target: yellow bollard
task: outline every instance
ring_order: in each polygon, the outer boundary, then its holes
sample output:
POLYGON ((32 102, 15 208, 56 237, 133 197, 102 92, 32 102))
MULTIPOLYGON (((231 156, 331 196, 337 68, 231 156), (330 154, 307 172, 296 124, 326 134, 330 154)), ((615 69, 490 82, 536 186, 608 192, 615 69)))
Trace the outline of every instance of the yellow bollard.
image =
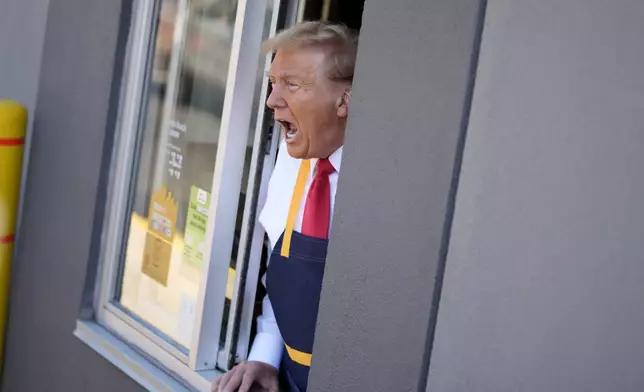
POLYGON ((0 100, 0 367, 3 361, 5 335, 7 320, 7 314, 12 255, 19 199, 20 182, 24 144, 27 122, 27 110, 20 104, 12 101, 0 100))

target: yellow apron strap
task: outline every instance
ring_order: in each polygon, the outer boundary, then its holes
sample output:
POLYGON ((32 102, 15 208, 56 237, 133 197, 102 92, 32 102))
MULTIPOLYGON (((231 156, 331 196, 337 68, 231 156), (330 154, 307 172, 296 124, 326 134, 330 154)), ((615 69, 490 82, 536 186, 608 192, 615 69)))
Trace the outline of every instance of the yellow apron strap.
POLYGON ((289 257, 292 234, 297 216, 299 211, 299 207, 303 196, 308 175, 310 171, 310 160, 302 160, 300 166, 298 174, 289 209, 289 211, 281 249, 281 256, 287 258, 289 257))
POLYGON ((285 344, 286 349, 289 356, 293 361, 301 365, 305 366, 310 367, 311 365, 312 354, 303 352, 296 350, 285 344))

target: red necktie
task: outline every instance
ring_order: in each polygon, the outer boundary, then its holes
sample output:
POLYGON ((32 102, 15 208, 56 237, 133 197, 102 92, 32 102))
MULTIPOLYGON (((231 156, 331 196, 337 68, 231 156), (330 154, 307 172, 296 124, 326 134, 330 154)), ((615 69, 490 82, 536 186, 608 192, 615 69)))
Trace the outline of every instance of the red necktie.
POLYGON ((331 193, 329 175, 333 173, 335 169, 328 159, 319 159, 317 166, 317 171, 308 193, 303 217, 302 228, 302 234, 313 237, 324 239, 328 237, 330 217, 331 215, 331 193))

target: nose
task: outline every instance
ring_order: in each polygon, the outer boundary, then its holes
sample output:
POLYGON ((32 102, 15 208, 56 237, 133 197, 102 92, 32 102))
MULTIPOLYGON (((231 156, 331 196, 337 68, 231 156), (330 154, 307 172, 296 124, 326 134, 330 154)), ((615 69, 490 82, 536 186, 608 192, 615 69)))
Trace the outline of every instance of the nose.
POLYGON ((279 87, 275 86, 274 86, 268 98, 266 103, 267 105, 270 109, 274 109, 282 107, 286 104, 285 103, 281 96, 279 92, 279 87))

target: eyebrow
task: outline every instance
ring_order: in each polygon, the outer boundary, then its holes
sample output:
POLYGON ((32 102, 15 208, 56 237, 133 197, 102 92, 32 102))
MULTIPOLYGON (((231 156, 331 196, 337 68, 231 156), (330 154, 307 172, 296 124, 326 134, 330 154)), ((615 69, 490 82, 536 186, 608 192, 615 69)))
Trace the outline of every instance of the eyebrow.
POLYGON ((290 78, 288 77, 302 78, 302 75, 300 75, 296 73, 282 72, 276 75, 272 74, 271 71, 266 71, 265 74, 265 76, 271 78, 269 77, 277 78, 275 77, 282 78, 290 78))

